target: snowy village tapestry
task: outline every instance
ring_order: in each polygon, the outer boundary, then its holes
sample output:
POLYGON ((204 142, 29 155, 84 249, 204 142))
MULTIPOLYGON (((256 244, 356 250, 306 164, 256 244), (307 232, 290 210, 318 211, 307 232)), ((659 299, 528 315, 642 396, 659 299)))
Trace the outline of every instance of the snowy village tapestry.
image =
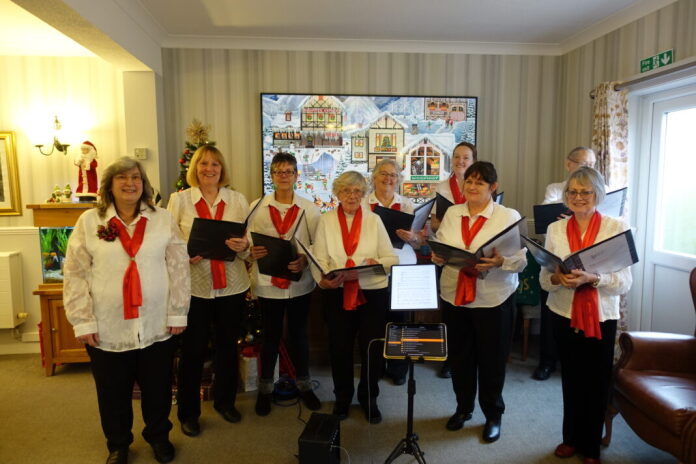
POLYGON ((434 195, 435 184, 449 177, 452 151, 457 143, 464 141, 476 144, 477 97, 379 96, 277 94, 261 93, 261 99, 264 193, 272 192, 270 165, 273 155, 280 151, 292 153, 297 159, 299 172, 297 189, 299 193, 313 200, 324 212, 336 206, 336 200, 331 194, 332 180, 346 170, 356 170, 367 175, 378 160, 392 157, 402 169, 403 179, 401 194, 419 204, 434 195))

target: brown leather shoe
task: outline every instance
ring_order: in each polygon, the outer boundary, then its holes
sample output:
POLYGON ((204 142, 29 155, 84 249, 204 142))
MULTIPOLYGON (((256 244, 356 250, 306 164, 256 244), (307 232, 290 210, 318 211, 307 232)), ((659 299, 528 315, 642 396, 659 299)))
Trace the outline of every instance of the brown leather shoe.
POLYGON ((560 443, 556 448, 554 452, 554 455, 560 458, 570 458, 576 454, 576 450, 574 446, 568 445, 564 443, 560 443))

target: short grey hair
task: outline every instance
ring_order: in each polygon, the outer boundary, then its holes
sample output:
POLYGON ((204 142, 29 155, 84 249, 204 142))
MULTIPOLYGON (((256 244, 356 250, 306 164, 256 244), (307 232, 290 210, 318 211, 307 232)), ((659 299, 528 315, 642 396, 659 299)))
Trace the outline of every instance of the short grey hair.
POLYGON ((367 182, 362 174, 356 171, 346 171, 333 181, 332 190, 333 195, 337 197, 339 193, 347 188, 359 188, 363 190, 363 198, 367 192, 367 182))
POLYGON ((390 158, 383 158, 375 164, 370 176, 371 184, 371 189, 374 190, 375 180, 381 168, 386 165, 390 165, 393 166, 397 174, 397 186, 401 185, 403 178, 402 173, 400 168, 394 159, 390 158))
POLYGON ((591 153, 595 156, 595 160, 597 158, 596 153, 592 148, 584 146, 577 146, 570 151, 567 156, 568 157, 565 158, 575 162, 577 161, 573 158, 575 154, 580 153, 578 152, 586 151, 591 153))
POLYGON ((153 189, 142 164, 138 160, 125 156, 116 160, 107 167, 102 176, 100 184, 100 199, 97 205, 100 217, 104 218, 107 210, 114 202, 114 197, 112 191, 113 177, 137 167, 140 173, 143 185, 143 190, 140 201, 146 204, 149 209, 156 211, 153 198, 153 189))
POLYGON ((564 203, 568 205, 568 192, 571 181, 575 180, 577 183, 591 187, 595 195, 596 205, 601 204, 604 200, 606 195, 605 188, 605 182, 601 173, 595 169, 587 166, 582 166, 570 174, 570 175, 563 191, 564 203))

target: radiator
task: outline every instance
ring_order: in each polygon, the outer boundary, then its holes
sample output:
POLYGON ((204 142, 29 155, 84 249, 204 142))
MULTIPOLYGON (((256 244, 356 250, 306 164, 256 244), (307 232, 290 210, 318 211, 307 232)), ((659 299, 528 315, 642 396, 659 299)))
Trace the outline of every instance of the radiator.
POLYGON ((23 322, 23 318, 17 316, 24 311, 21 253, 18 251, 11 252, 0 252, 0 329, 14 328, 23 322))

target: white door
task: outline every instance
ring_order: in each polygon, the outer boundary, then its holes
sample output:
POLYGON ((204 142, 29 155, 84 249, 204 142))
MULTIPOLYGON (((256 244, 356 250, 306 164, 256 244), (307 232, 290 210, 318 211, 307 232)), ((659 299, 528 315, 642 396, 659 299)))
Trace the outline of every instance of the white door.
POLYGON ((688 283, 689 274, 696 264, 696 88, 688 90, 665 92, 642 99, 644 104, 641 159, 638 168, 640 172, 636 198, 636 222, 643 249, 641 256, 643 263, 634 273, 637 286, 633 294, 642 300, 642 310, 640 314, 640 330, 693 334, 696 326, 696 318, 688 283))

